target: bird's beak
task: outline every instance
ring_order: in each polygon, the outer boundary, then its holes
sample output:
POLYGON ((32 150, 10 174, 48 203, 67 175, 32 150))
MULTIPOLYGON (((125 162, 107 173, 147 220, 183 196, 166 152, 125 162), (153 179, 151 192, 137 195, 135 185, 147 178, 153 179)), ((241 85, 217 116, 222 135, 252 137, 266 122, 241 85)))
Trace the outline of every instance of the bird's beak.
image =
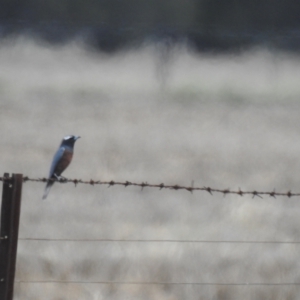
POLYGON ((75 139, 76 140, 82 137, 79 136, 76 136, 75 139))

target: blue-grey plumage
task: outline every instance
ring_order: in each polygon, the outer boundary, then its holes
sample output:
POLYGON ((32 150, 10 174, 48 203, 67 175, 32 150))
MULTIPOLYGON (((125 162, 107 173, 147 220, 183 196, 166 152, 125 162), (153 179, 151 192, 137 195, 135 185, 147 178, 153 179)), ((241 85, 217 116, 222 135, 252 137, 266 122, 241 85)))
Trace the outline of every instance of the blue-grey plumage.
MULTIPOLYGON (((70 163, 72 159, 74 148, 74 144, 77 139, 81 137, 79 136, 70 135, 65 137, 64 137, 59 148, 55 154, 52 162, 49 174, 49 179, 58 179, 60 178, 62 173, 67 167, 70 163)), ((47 196, 54 182, 53 180, 48 180, 44 193, 43 198, 41 199, 46 199, 47 196)))

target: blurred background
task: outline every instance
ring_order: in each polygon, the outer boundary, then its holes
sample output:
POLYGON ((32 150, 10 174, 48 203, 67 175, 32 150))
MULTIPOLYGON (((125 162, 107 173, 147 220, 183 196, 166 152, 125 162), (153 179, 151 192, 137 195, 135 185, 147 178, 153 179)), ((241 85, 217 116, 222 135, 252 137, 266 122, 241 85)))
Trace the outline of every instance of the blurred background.
MULTIPOLYGON (((213 188, 287 192, 299 192, 300 115, 300 51, 300 5, 293 1, 217 1, 213 0, 165 1, 102 0, 96 1, 32 1, 0 0, 0 97, 1 153, 0 164, 2 172, 21 173, 32 178, 47 177, 52 158, 64 135, 75 134, 82 137, 76 144, 72 163, 63 175, 69 178, 175 184, 213 188)), ((81 185, 55 184, 45 202, 41 200, 45 184, 26 182, 23 187, 15 292, 15 299, 94 299, 298 299, 300 278, 299 253, 299 198, 235 196, 182 191, 81 185), (64 239, 108 239, 125 241, 73 242, 64 239), (51 239, 27 241, 23 238, 51 239), (127 240, 145 240, 149 242, 131 242, 127 240), (193 243, 181 241, 215 241, 193 243)))
POLYGON ((228 51, 244 49, 256 45, 270 45, 279 49, 292 50, 298 50, 300 45, 299 27, 300 23, 299 16, 300 4, 292 0, 282 1, 277 0, 255 1, 250 2, 245 0, 237 1, 231 0, 224 2, 216 0, 189 0, 185 1, 173 0, 167 0, 163 2, 156 0, 148 1, 94 0, 63 0, 59 2, 52 0, 42 2, 37 0, 1 0, 0 21, 0 36, 4 37, 19 33, 40 38, 52 43, 60 43, 78 37, 83 38, 85 42, 99 50, 110 52, 132 45, 136 45, 146 40, 155 41, 167 38, 174 43, 185 40, 198 51, 228 51))

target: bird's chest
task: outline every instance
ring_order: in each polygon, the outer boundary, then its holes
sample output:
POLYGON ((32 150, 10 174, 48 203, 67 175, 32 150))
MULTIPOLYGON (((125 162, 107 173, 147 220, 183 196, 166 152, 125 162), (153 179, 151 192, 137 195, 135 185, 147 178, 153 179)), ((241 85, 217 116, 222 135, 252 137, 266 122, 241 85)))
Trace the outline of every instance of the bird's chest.
POLYGON ((62 156, 57 165, 55 174, 59 175, 65 170, 70 163, 72 159, 73 153, 71 151, 65 150, 62 156))

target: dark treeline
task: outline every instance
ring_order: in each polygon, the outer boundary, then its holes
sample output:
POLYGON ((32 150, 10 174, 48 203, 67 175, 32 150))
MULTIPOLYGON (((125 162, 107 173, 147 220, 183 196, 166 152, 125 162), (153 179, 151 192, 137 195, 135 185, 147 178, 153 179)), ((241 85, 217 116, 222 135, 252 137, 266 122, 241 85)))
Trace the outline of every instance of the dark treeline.
POLYGON ((290 50, 298 50, 300 46, 300 2, 293 0, 238 0, 148 0, 49 0, 45 1, 37 0, 0 0, 0 36, 5 36, 17 33, 25 33, 39 36, 53 42, 59 42, 80 35, 93 45, 107 51, 114 50, 129 44, 138 43, 147 39, 167 39, 175 42, 184 39, 201 51, 212 50, 222 51, 239 49, 259 44, 269 45, 290 50))

